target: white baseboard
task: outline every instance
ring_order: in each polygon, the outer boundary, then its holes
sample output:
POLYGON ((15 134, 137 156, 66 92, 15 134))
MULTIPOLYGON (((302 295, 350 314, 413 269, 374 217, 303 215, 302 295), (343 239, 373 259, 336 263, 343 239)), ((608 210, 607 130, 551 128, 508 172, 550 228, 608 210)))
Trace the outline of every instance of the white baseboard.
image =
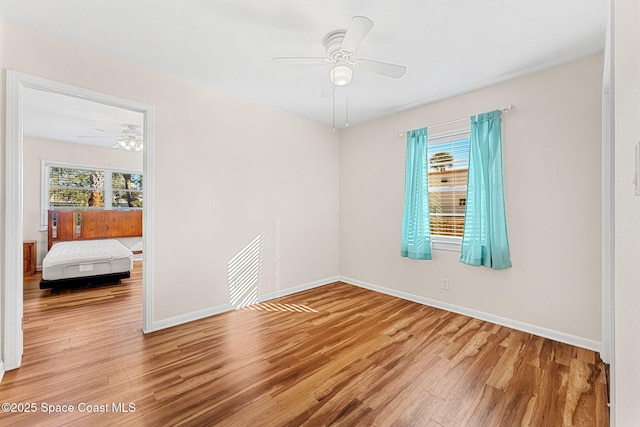
MULTIPOLYGON (((147 333, 153 332, 194 321, 233 310, 237 308, 231 304, 222 305, 184 314, 153 322, 151 331, 144 331, 147 333)), ((258 301, 263 302, 314 288, 341 280, 337 275, 333 277, 327 278, 280 290, 259 296, 258 301)))
POLYGON ((0 362, 0 382, 1 382, 5 372, 5 366, 3 361, 1 359, 0 362))
POLYGON ((550 329, 507 318, 460 306, 400 291, 372 284, 348 277, 340 277, 340 280, 346 283, 407 300, 475 318, 539 336, 583 348, 595 351, 600 353, 601 347, 601 343, 596 341, 555 330, 550 329))
POLYGON ((275 292, 270 293, 260 296, 259 301, 262 302, 300 292, 311 289, 328 284, 336 282, 342 280, 338 275, 333 277, 327 278, 320 280, 299 285, 294 287, 282 289, 275 292))
MULTIPOLYGON (((601 343, 596 341, 555 330, 515 320, 468 308, 404 292, 365 282, 360 280, 342 276, 335 276, 279 290, 259 296, 259 303, 311 289, 338 281, 407 300, 486 321, 535 335, 594 351, 601 352, 601 343)), ((154 322, 151 332, 160 330, 223 313, 237 308, 229 303, 219 306, 180 315, 154 322)))
POLYGON ((152 322, 152 329, 149 331, 145 331, 145 333, 149 333, 176 326, 198 320, 215 315, 232 310, 234 307, 230 304, 223 304, 225 305, 218 306, 183 314, 158 321, 152 322))

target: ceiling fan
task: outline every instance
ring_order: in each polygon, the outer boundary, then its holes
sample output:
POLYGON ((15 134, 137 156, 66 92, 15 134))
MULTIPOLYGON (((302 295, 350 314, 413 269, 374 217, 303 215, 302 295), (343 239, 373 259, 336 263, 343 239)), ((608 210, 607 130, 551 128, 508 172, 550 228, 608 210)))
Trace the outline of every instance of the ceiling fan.
POLYGON ((143 150, 143 134, 141 130, 139 125, 131 124, 126 124, 124 129, 122 130, 121 135, 118 139, 118 143, 120 147, 125 149, 125 150, 138 152, 143 150))
MULTIPOLYGON (((143 151, 143 135, 140 125, 132 124, 122 124, 123 129, 117 137, 113 134, 107 135, 83 135, 78 137, 83 138, 116 138, 119 142, 111 146, 110 148, 122 148, 129 151, 143 151)), ((109 133, 108 131, 96 128, 95 130, 101 132, 109 133)))
POLYGON ((313 65, 334 64, 321 94, 322 97, 330 97, 334 94, 334 86, 344 86, 350 83, 352 79, 353 70, 373 73, 394 78, 399 78, 405 75, 406 70, 405 66, 364 59, 352 58, 361 42, 374 25, 373 21, 363 16, 354 16, 347 30, 340 30, 332 31, 324 37, 323 41, 326 51, 326 57, 276 57, 271 60, 275 63, 313 65))

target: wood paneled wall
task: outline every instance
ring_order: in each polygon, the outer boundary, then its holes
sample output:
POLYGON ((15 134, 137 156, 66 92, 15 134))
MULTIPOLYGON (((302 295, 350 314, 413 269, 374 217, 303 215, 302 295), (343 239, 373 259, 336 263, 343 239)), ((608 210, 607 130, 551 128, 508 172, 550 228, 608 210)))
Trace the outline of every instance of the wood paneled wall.
POLYGON ((142 236, 142 210, 119 211, 115 210, 48 210, 48 249, 56 242, 62 241, 85 240, 103 239, 123 237, 135 237, 142 236))

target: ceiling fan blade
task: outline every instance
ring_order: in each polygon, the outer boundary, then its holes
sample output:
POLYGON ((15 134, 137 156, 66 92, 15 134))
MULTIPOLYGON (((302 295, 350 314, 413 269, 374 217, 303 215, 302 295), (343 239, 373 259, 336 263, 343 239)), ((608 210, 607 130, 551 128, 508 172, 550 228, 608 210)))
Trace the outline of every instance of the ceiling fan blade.
POLYGON ((405 75, 406 71, 406 67, 404 66, 393 64, 364 59, 360 59, 353 62, 353 67, 357 70, 374 73, 394 78, 399 78, 405 75))
POLYGON ((365 17, 359 16, 354 16, 345 34, 341 47, 344 51, 352 53, 356 51, 362 41, 374 25, 373 21, 365 17))
POLYGON ((321 57, 276 57, 272 59, 272 63, 277 63, 299 65, 314 65, 325 64, 331 61, 327 58, 321 57))
POLYGON ((331 82, 330 78, 328 77, 326 81, 323 89, 321 93, 321 98, 329 98, 333 96, 334 94, 334 86, 331 82))

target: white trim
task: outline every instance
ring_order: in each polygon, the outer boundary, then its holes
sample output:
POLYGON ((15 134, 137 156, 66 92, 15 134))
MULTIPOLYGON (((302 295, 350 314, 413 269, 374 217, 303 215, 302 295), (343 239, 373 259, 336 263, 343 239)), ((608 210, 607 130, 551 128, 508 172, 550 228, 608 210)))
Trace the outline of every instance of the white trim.
MULTIPOLYGON (((239 308, 229 304, 222 305, 179 315, 158 321, 153 323, 153 330, 147 332, 153 332, 187 323, 231 311, 239 308)), ((261 303, 270 300, 307 290, 322 286, 339 281, 341 279, 337 276, 319 280, 280 290, 260 296, 258 301, 261 303)))
POLYGON ((612 3, 608 4, 609 11, 604 60, 602 90, 603 95, 602 102, 602 226, 601 234, 602 242, 602 343, 601 358, 605 363, 612 364, 614 357, 614 322, 615 304, 614 291, 615 271, 614 267, 615 257, 615 217, 614 213, 615 201, 615 165, 614 140, 615 136, 614 121, 614 95, 613 91, 614 81, 612 54, 613 49, 612 36, 612 3))
POLYGON ((23 108, 23 86, 18 75, 7 69, 6 78, 6 118, 6 134, 5 145, 6 153, 4 177, 5 181, 4 226, 3 251, 2 310, 2 353, 0 357, 4 363, 4 368, 10 370, 20 367, 23 349, 22 321, 23 315, 23 288, 21 246, 23 238, 23 146, 22 142, 23 108), (18 207, 18 209, 9 209, 9 207, 18 207))
POLYGON ((437 250, 442 250, 456 252, 460 253, 462 244, 462 238, 449 237, 443 236, 431 236, 432 249, 437 250))
POLYGON ((614 31, 615 23, 614 0, 609 0, 607 5, 608 13, 607 21, 603 79, 602 144, 602 309, 602 347, 600 353, 602 360, 610 365, 609 374, 609 423, 612 427, 616 426, 617 379, 617 371, 615 361, 615 226, 615 81, 614 64, 615 50, 614 31))
POLYGON ((21 246, 23 238, 22 232, 23 200, 23 137, 22 133, 23 111, 23 89, 27 88, 56 93, 142 113, 144 114, 145 148, 143 154, 143 173, 145 177, 145 207, 143 211, 143 239, 145 250, 145 263, 143 269, 143 331, 153 317, 153 283, 151 275, 153 260, 153 246, 152 242, 153 230, 152 214, 153 204, 153 172, 152 168, 154 128, 154 107, 150 105, 22 73, 12 70, 6 70, 6 101, 5 108, 6 120, 5 201, 3 207, 4 219, 2 298, 2 353, 0 357, 4 362, 4 368, 10 370, 20 367, 23 348, 22 333, 23 291, 21 246))
POLYGON ((1 359, 0 361, 0 382, 1 382, 5 372, 6 372, 5 369, 4 363, 1 359))
POLYGON ((332 283, 337 282, 341 280, 339 276, 335 276, 333 277, 327 278, 320 280, 303 284, 297 286, 279 290, 278 291, 266 294, 259 297, 259 302, 263 302, 274 299, 304 291, 332 283))
POLYGON ((154 322, 152 330, 146 331, 144 333, 149 333, 176 326, 202 319, 233 310, 235 308, 230 304, 226 304, 222 305, 179 315, 158 321, 154 322))
POLYGON ((143 174, 144 178, 143 189, 144 193, 143 218, 143 265, 142 328, 144 333, 153 329, 154 309, 154 282, 153 277, 154 229, 154 222, 155 200, 154 193, 155 173, 154 160, 155 138, 155 108, 152 106, 147 106, 143 128, 143 135, 145 135, 143 154, 143 174))
POLYGON ((51 166, 56 167, 64 167, 82 169, 87 169, 102 170, 111 172, 115 172, 137 174, 143 174, 143 172, 139 170, 123 168, 115 168, 111 166, 104 166, 87 164, 81 163, 69 162, 54 160, 41 160, 41 167, 51 166))
POLYGON ((606 363, 611 363, 613 359, 613 331, 614 293, 613 282, 614 284, 615 233, 614 208, 615 204, 614 197, 614 155, 613 138, 611 134, 613 130, 612 107, 612 95, 604 91, 603 95, 602 174, 601 178, 602 192, 601 208, 602 218, 602 228, 601 232, 602 246, 602 343, 601 359, 606 363))
POLYGON ((404 292, 391 289, 361 281, 356 279, 345 277, 341 277, 341 281, 353 285, 418 303, 475 318, 539 336, 551 339, 579 347, 599 352, 601 348, 601 343, 599 342, 577 336, 511 319, 472 309, 404 292))
POLYGON ((40 172, 41 176, 40 177, 40 194, 41 192, 40 208, 41 212, 40 213, 40 231, 48 232, 48 215, 44 207, 47 206, 47 201, 49 189, 48 186, 48 181, 45 177, 46 173, 47 161, 41 159, 40 172))

